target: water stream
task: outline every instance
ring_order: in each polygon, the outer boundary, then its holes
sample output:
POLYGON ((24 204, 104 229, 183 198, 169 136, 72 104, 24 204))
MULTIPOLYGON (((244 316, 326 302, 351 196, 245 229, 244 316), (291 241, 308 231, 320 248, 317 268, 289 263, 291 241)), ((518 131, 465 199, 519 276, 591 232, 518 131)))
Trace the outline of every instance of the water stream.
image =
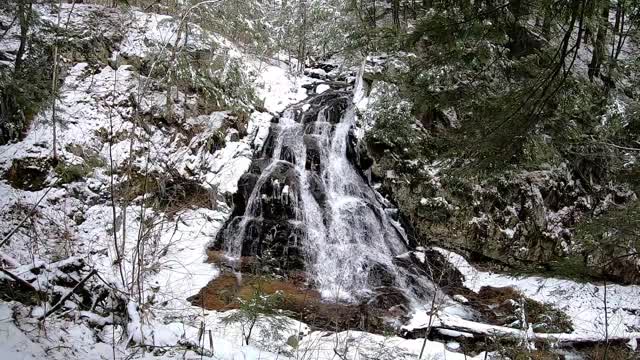
POLYGON ((289 108, 271 126, 270 135, 255 160, 253 169, 246 182, 251 191, 246 191, 244 206, 227 225, 223 233, 224 248, 229 258, 238 259, 242 256, 258 256, 262 259, 272 258, 279 267, 301 268, 325 300, 355 302, 372 295, 375 289, 384 286, 393 286, 403 290, 409 299, 416 299, 433 285, 426 280, 417 284, 415 278, 410 282, 406 269, 397 266, 394 260, 396 256, 408 250, 406 236, 401 226, 390 216, 389 205, 371 186, 354 165, 352 144, 356 115, 350 92, 328 91, 289 108), (294 262, 299 257, 303 259, 302 264, 294 262))

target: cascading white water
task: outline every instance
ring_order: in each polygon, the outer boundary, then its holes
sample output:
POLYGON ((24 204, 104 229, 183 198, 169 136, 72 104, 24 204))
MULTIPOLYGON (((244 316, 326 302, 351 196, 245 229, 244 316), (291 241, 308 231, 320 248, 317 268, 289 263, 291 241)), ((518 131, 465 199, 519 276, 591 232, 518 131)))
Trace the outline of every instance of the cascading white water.
MULTIPOLYGON (((354 108, 349 108, 335 128, 331 140, 327 139, 329 146, 325 159, 320 160, 323 165, 322 178, 325 185, 327 199, 326 204, 329 220, 318 238, 309 239, 307 250, 316 255, 311 258, 309 271, 323 297, 335 300, 352 301, 370 292, 370 269, 372 264, 384 265, 389 271, 395 268, 391 260, 406 249, 404 242, 391 225, 381 205, 377 202, 374 192, 364 181, 347 157, 347 140, 349 132, 355 121, 354 108)), ((314 214, 317 204, 313 201, 303 201, 304 213, 314 214)))
POLYGON ((245 212, 235 234, 228 234, 225 244, 225 249, 228 257, 233 260, 238 260, 241 256, 243 240, 246 234, 247 228, 247 224, 261 214, 261 190, 265 183, 270 180, 273 172, 279 164, 288 161, 280 160, 284 146, 286 145, 295 150, 293 153, 295 157, 295 161, 301 162, 304 170, 304 158, 306 153, 302 141, 302 137, 303 125, 295 121, 295 114, 292 110, 288 110, 283 115, 278 125, 278 135, 276 139, 271 162, 262 172, 248 200, 245 212))
MULTIPOLYGON (((349 135, 355 125, 355 107, 351 105, 344 107, 345 103, 352 104, 345 92, 332 92, 318 97, 315 108, 308 104, 295 106, 283 113, 277 124, 273 124, 271 130, 272 137, 271 154, 260 160, 268 162, 260 174, 248 199, 242 219, 236 227, 231 227, 225 237, 225 243, 228 256, 239 260, 247 233, 248 224, 255 219, 264 220, 262 204, 268 200, 263 188, 270 184, 276 190, 286 185, 287 204, 295 208, 295 215, 285 221, 301 223, 304 230, 303 244, 305 267, 308 278, 326 300, 354 302, 367 297, 373 293, 374 288, 382 285, 377 278, 381 272, 392 278, 393 285, 403 290, 411 300, 418 298, 413 289, 417 285, 409 283, 406 270, 394 264, 394 258, 407 250, 405 235, 397 223, 389 217, 379 195, 369 185, 353 165, 348 156, 349 135), (294 169, 296 175, 286 180, 292 184, 284 185, 274 178, 274 172, 283 165, 294 169), (309 166, 309 145, 315 153, 317 166, 309 166), (317 200, 318 186, 323 194, 322 201, 317 200), (341 105, 332 100, 346 100, 341 105), (308 115, 316 116, 309 120, 308 115)), ((430 282, 418 280, 421 289, 433 287, 430 282)), ((269 195, 275 198, 283 196, 283 192, 269 195)))

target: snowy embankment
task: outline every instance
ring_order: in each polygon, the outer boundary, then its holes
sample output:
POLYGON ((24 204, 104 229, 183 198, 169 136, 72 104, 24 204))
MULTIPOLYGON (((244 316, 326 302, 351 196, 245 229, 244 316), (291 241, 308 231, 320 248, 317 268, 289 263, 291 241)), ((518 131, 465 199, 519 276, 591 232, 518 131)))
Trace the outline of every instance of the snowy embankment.
MULTIPOLYGON (((619 339, 630 340, 629 346, 634 347, 640 335, 640 304, 638 300, 640 286, 607 285, 605 293, 604 285, 576 282, 571 280, 530 276, 519 277, 478 270, 459 254, 440 248, 433 248, 448 259, 464 276, 464 286, 475 292, 479 292, 482 287, 489 286, 498 288, 505 287, 512 287, 531 299, 550 305, 566 314, 573 324, 573 333, 564 334, 534 333, 533 329, 518 329, 482 324, 463 319, 444 306, 438 309, 437 313, 431 320, 431 326, 435 328, 455 328, 477 334, 511 337, 556 343, 591 342, 619 339)), ((410 322, 404 328, 408 330, 426 328, 429 324, 429 314, 427 309, 423 311, 418 311, 410 322)))
MULTIPOLYGON (((217 112, 186 120, 184 125, 203 128, 193 139, 185 139, 180 130, 149 122, 143 130, 132 119, 134 108, 131 104, 132 93, 139 98, 141 112, 152 114, 165 106, 166 93, 145 87, 153 81, 142 76, 130 65, 120 65, 115 68, 104 64, 97 69, 83 62, 71 64, 60 93, 57 109, 59 157, 67 164, 84 164, 82 156, 89 151, 102 161, 85 179, 58 186, 55 172, 50 172, 45 181, 49 186, 33 191, 14 188, 6 181, 0 182, 0 203, 3 233, 8 234, 26 215, 18 209, 36 209, 28 227, 16 232, 0 253, 4 262, 12 265, 19 275, 21 267, 49 262, 69 255, 81 258, 97 271, 101 280, 126 291, 120 279, 134 276, 135 264, 134 247, 144 222, 152 218, 159 223, 150 233, 154 246, 145 262, 152 269, 141 287, 145 297, 155 305, 144 310, 141 319, 137 309, 130 308, 129 338, 133 343, 157 346, 176 346, 183 341, 196 343, 199 323, 204 322, 209 330, 218 319, 215 314, 210 317, 185 299, 194 294, 217 274, 217 270, 206 262, 205 248, 230 214, 230 208, 220 200, 214 208, 187 208, 169 216, 133 203, 125 209, 111 207, 108 194, 112 183, 122 180, 121 174, 110 175, 109 167, 120 168, 130 159, 139 168, 162 171, 170 167, 183 174, 197 172, 196 178, 202 185, 215 188, 219 194, 234 193, 239 178, 249 167, 254 147, 263 141, 271 115, 257 112, 250 115, 247 137, 233 141, 229 135, 223 148, 212 153, 205 151, 206 138, 218 131, 227 112, 217 112), (123 253, 127 254, 120 267, 114 264, 117 251, 112 244, 114 231, 120 232, 123 227, 127 229, 123 253), (109 133, 130 135, 109 145, 107 138, 109 133)), ((49 317, 40 332, 37 318, 54 305, 46 302, 35 308, 2 302, 0 331, 7 336, 0 347, 4 359, 27 357, 86 358, 120 357, 137 352, 126 348, 128 342, 121 338, 124 329, 107 319, 101 325, 102 330, 96 335, 83 319, 95 320, 95 316, 75 310, 72 302, 65 306, 63 318, 49 317)), ((97 7, 76 5, 70 17, 70 28, 80 30, 90 16, 99 11, 110 21, 120 21, 126 32, 118 49, 113 52, 111 60, 116 64, 121 56, 142 58, 162 50, 174 41, 175 31, 170 17, 136 12, 125 14, 97 7)), ((51 156, 53 133, 50 110, 45 110, 36 117, 28 134, 22 141, 0 147, 0 168, 6 173, 16 159, 46 159, 51 156)), ((284 68, 256 62, 249 64, 247 71, 256 71, 259 64, 262 69, 256 81, 267 110, 274 112, 306 96, 297 79, 288 77, 284 68)), ((217 356, 227 358, 258 353, 257 349, 234 347, 236 333, 231 326, 222 329, 214 344, 217 356)), ((206 48, 213 42, 238 58, 246 56, 221 39, 212 35, 191 46, 206 48)), ((194 99, 180 92, 174 111, 181 115, 194 99)), ((57 285, 38 275, 38 290, 53 291, 57 285)), ((55 15, 40 7, 44 21, 54 21, 55 15)))

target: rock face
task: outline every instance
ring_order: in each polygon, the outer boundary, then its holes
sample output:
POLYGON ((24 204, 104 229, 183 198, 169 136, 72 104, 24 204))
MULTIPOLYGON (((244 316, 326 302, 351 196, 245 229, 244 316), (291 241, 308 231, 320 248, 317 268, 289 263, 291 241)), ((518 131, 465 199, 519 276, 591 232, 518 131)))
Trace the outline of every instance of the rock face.
POLYGON ((4 175, 4 176, 13 187, 24 190, 35 191, 43 189, 47 186, 47 180, 50 168, 51 168, 51 162, 49 159, 37 158, 14 159, 11 165, 4 175))
POLYGON ((262 273, 285 275, 293 271, 306 271, 321 291, 333 291, 340 281, 354 288, 340 295, 354 299, 370 291, 371 287, 397 285, 394 273, 389 281, 378 279, 379 269, 395 272, 392 258, 406 249, 406 242, 403 231, 385 208, 390 206, 370 188, 354 160, 356 143, 353 134, 353 113, 350 94, 339 91, 326 91, 312 97, 304 103, 291 107, 272 121, 270 132, 247 173, 240 179, 235 197, 233 217, 218 234, 211 251, 225 251, 233 257, 256 257, 257 270, 262 273))
MULTIPOLYGON (((355 150, 353 157, 365 173, 380 186, 381 191, 392 199, 409 221, 408 227, 415 229, 415 237, 420 244, 440 246, 466 252, 474 260, 561 276, 608 277, 612 280, 625 283, 638 283, 640 267, 634 245, 624 244, 625 248, 599 245, 600 239, 587 239, 575 235, 578 227, 586 221, 636 200, 635 193, 622 183, 599 183, 566 162, 542 166, 534 171, 515 166, 509 170, 498 171, 493 175, 473 176, 466 173, 463 161, 435 160, 424 154, 434 151, 427 146, 417 149, 393 148, 368 134, 355 150), (625 259, 616 261, 613 267, 610 259, 625 259)), ((387 57, 369 57, 363 66, 361 99, 358 108, 367 127, 376 131, 376 123, 384 113, 379 104, 385 104, 376 90, 386 88, 385 79, 394 79, 403 68, 398 61, 387 57)), ((457 128, 460 121, 454 108, 436 109, 415 103, 412 119, 412 134, 437 134, 448 129, 457 128)), ((422 144, 432 141, 429 135, 416 135, 422 144)), ((396 103, 404 100, 399 95, 396 103)))
MULTIPOLYGON (((599 276, 600 270, 596 263, 590 263, 594 253, 604 252, 604 249, 591 249, 574 237, 575 227, 587 217, 627 202, 636 196, 622 187, 603 187, 595 191, 587 191, 581 182, 564 168, 542 171, 514 173, 476 183, 459 179, 439 178, 429 182, 414 182, 406 187, 390 179, 385 181, 403 210, 409 215, 418 233, 426 240, 446 246, 465 250, 478 259, 490 259, 513 266, 539 266, 538 270, 545 271, 551 269, 560 261, 574 260, 594 275, 599 276)), ((628 275, 616 276, 612 273, 607 274, 620 281, 633 282, 634 271, 630 271, 628 275)))

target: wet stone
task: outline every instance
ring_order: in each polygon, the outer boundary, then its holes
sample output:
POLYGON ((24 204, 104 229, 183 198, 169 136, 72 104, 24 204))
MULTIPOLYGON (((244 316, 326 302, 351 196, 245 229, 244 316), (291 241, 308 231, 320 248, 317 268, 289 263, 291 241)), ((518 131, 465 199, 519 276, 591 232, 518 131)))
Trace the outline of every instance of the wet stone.
POLYGON ((293 150, 288 147, 284 147, 282 150, 282 153, 280 159, 291 163, 294 164, 296 163, 296 159, 293 150))

